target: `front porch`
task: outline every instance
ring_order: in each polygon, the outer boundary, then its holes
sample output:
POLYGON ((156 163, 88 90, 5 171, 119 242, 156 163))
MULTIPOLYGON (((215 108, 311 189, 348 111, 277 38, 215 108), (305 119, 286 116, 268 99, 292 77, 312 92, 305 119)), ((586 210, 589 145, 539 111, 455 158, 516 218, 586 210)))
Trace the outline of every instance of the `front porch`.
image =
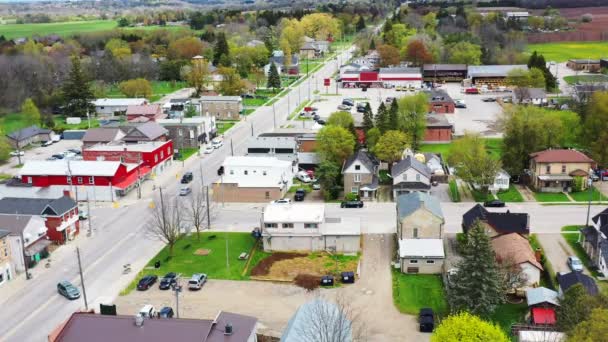
POLYGON ((536 188, 538 192, 548 192, 557 193, 564 192, 568 193, 572 191, 574 177, 565 174, 563 175, 544 175, 538 176, 536 184, 536 188))

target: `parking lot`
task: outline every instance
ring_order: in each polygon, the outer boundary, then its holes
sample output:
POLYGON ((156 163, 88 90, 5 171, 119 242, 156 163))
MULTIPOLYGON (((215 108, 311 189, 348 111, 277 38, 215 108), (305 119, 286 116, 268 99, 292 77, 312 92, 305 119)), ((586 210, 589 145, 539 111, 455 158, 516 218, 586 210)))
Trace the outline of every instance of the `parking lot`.
MULTIPOLYGON (((81 149, 82 143, 80 140, 61 140, 49 146, 43 147, 37 144, 24 149, 24 156, 21 157, 21 162, 24 163, 30 160, 45 160, 55 154, 61 154, 69 149, 81 149)), ((19 171, 17 167, 19 161, 17 157, 11 157, 7 163, 0 166, 0 173, 13 175, 17 175, 19 171)))

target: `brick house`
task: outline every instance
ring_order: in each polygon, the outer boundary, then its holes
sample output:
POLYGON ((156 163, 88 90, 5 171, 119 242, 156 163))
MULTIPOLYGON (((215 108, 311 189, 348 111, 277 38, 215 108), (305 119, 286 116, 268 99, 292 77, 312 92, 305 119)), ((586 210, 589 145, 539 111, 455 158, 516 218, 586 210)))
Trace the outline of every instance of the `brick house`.
POLYGON ((453 126, 447 119, 444 114, 434 114, 430 113, 432 114, 427 114, 426 121, 426 127, 424 139, 424 143, 447 143, 452 141, 452 135, 454 130, 453 126))
POLYGON ((168 135, 176 144, 178 148, 182 147, 198 148, 202 144, 211 141, 217 134, 216 118, 212 116, 201 116, 199 117, 172 119, 162 119, 157 121, 157 123, 164 127, 168 131, 168 135))
POLYGON ((342 170, 344 189, 345 193, 349 192, 358 194, 360 198, 364 200, 369 199, 374 199, 379 185, 378 174, 379 163, 377 159, 366 151, 359 150, 344 162, 342 170))
POLYGON ((126 112, 127 120, 130 122, 144 122, 153 121, 164 118, 166 115, 163 113, 161 105, 157 104, 146 104, 142 105, 128 105, 126 112))
POLYGON ((0 215, 0 230, 9 232, 4 239, 8 244, 8 249, 12 253, 11 264, 12 272, 23 273, 26 267, 30 268, 34 266, 49 255, 48 246, 52 243, 47 236, 47 229, 44 218, 40 216, 22 215, 0 215))
POLYGON ((575 177, 582 177, 582 190, 586 189, 589 175, 589 170, 595 166, 595 161, 590 158, 581 152, 574 149, 550 149, 530 154, 531 186, 539 192, 569 192, 573 191, 575 177))
POLYGON ((10 231, 0 229, 0 288, 2 286, 13 278, 12 255, 9 239, 10 231))
POLYGON ((571 69, 576 71, 597 72, 601 71, 600 60, 598 59, 570 59, 566 64, 567 67, 571 69))
POLYGON ((63 244, 72 239, 79 233, 80 224, 77 204, 75 200, 70 197, 68 192, 64 196, 52 199, 42 198, 24 198, 6 197, 0 200, 0 215, 21 215, 38 216, 44 219, 47 229, 46 233, 49 239, 57 243, 63 244))
POLYGON ((200 108, 200 113, 209 116, 209 115, 213 116, 218 120, 238 120, 243 109, 242 100, 241 96, 201 96, 198 101, 200 108))
POLYGON ((433 113, 442 114, 453 114, 455 111, 455 104, 454 100, 450 97, 446 91, 439 89, 433 89, 424 92, 428 95, 429 101, 429 112, 433 113))
POLYGON ((133 144, 111 145, 96 145, 83 150, 82 156, 85 161, 119 161, 122 163, 141 165, 139 172, 157 174, 162 173, 167 166, 171 163, 173 155, 173 143, 170 139, 169 141, 154 141, 145 143, 133 144))

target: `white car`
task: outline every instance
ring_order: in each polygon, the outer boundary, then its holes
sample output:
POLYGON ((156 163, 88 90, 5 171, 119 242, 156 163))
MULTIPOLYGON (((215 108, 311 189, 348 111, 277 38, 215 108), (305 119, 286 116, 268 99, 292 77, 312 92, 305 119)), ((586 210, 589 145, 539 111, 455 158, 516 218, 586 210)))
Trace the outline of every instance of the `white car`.
POLYGON ((285 198, 277 200, 271 202, 271 203, 276 204, 289 204, 291 203, 291 199, 285 198))
POLYGON ((10 156, 16 157, 17 156, 24 156, 24 151, 12 151, 11 153, 10 151, 10 156))
POLYGON ((569 256, 567 262, 568 265, 572 271, 582 272, 583 270, 583 264, 580 259, 576 256, 569 256))
POLYGON ((214 153, 212 152, 216 149, 212 146, 211 145, 207 146, 204 150, 204 154, 209 154, 214 153))
POLYGON ((308 173, 304 171, 301 171, 296 174, 296 178, 301 181, 305 183, 309 183, 313 181, 312 180, 308 174, 308 173))
POLYGON ((148 305, 144 305, 139 311, 138 314, 140 317, 147 318, 154 318, 156 315, 156 311, 153 305, 147 304, 148 305))
POLYGON ((212 144, 210 144, 214 147, 212 148, 219 149, 222 145, 223 147, 223 141, 219 139, 214 139, 213 141, 212 139, 212 144))
POLYGON ((53 141, 51 140, 47 141, 46 141, 42 143, 42 146, 45 147, 49 146, 53 144, 53 141))

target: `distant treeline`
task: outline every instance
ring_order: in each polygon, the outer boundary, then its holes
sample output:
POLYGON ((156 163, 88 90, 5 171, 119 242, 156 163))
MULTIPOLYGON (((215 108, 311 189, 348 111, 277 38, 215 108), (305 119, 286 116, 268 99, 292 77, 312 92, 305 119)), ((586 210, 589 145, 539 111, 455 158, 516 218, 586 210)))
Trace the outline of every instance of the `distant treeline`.
MULTIPOLYGON (((491 7, 519 7, 531 9, 543 9, 548 7, 559 8, 597 7, 608 5, 608 1, 604 0, 579 0, 575 1, 569 0, 497 0, 493 1, 476 1, 477 7, 482 7, 486 8, 491 7)), ((457 5, 456 3, 447 1, 420 1, 415 3, 411 3, 409 6, 414 8, 424 6, 449 7, 457 5)), ((465 1, 463 2, 458 2, 458 4, 473 4, 475 1, 465 1)))

